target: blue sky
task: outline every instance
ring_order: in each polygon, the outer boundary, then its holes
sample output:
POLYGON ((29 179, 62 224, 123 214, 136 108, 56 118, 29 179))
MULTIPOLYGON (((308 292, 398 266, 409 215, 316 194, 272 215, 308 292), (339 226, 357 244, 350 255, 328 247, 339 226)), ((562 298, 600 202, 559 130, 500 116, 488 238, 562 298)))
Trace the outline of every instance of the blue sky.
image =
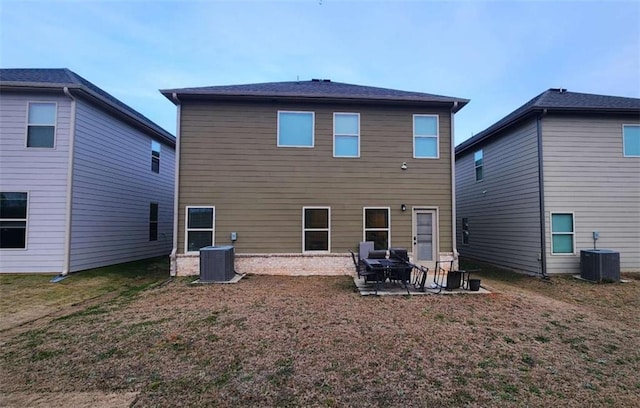
POLYGON ((472 101, 456 115, 456 144, 479 132, 549 87, 565 87, 570 91, 636 97, 640 97, 640 1, 348 1, 326 0, 271 1, 59 1, 0 0, 0 66, 4 68, 70 68, 175 134, 176 109, 157 89, 326 78, 334 81, 462 97, 472 101))

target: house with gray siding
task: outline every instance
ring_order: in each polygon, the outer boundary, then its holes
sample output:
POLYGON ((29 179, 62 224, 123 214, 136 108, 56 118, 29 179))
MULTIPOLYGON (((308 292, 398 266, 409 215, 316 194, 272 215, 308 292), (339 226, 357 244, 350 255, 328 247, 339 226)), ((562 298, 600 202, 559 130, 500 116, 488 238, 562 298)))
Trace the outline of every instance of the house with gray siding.
POLYGON ((236 272, 297 275, 354 273, 348 250, 358 250, 359 241, 373 241, 376 249, 407 248, 415 262, 432 266, 437 260, 455 260, 454 222, 453 153, 454 115, 469 101, 459 98, 341 83, 328 80, 312 80, 161 90, 178 108, 177 179, 173 274, 184 275, 199 274, 199 248, 210 245, 234 245, 236 272))
POLYGON ((163 255, 169 255, 172 243, 173 191, 175 164, 175 137, 139 113, 72 71, 65 69, 0 69, 0 273, 65 273, 163 255))
POLYGON ((580 273, 580 251, 595 248, 619 251, 621 271, 640 271, 640 99, 570 92, 564 89, 548 89, 493 125, 456 147, 457 245, 461 256, 532 274, 580 273), (594 243, 594 232, 599 233, 599 239, 594 243))

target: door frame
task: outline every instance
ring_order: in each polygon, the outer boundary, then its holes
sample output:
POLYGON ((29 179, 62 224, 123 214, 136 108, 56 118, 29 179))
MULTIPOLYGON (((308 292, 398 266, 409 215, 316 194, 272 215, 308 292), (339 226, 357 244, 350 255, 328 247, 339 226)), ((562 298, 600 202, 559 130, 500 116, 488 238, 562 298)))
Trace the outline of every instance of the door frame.
POLYGON ((412 208, 412 235, 411 239, 412 245, 412 252, 415 263, 432 268, 435 267, 435 263, 439 258, 439 242, 440 244, 439 235, 439 207, 421 206, 417 206, 412 208), (432 235, 433 239, 432 246, 432 261, 421 261, 417 258, 418 256, 416 248, 417 228, 417 213, 428 213, 432 214, 432 235))

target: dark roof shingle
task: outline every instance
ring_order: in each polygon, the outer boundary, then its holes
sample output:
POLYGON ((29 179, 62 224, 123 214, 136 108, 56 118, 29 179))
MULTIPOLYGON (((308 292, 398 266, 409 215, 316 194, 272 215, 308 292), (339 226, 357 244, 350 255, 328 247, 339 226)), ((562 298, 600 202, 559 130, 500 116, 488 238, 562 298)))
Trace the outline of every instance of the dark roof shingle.
POLYGON ((517 122, 521 119, 534 112, 549 111, 584 112, 635 113, 640 114, 640 99, 636 98, 569 92, 564 89, 551 88, 538 95, 491 126, 469 139, 458 145, 455 150, 457 155, 465 150, 490 137, 495 133, 517 122))
POLYGON ((171 100, 174 93, 180 96, 235 97, 301 98, 306 99, 349 100, 398 101, 424 103, 442 103, 453 104, 457 102, 457 111, 470 101, 466 99, 416 92, 358 85, 314 79, 309 81, 276 82, 238 85, 215 86, 161 90, 161 93, 171 100))
POLYGON ((9 86, 17 87, 50 88, 60 88, 67 87, 70 89, 80 89, 110 105, 159 134, 169 141, 175 144, 175 137, 142 114, 74 72, 66 68, 41 69, 21 68, 17 69, 0 69, 0 87, 9 86))

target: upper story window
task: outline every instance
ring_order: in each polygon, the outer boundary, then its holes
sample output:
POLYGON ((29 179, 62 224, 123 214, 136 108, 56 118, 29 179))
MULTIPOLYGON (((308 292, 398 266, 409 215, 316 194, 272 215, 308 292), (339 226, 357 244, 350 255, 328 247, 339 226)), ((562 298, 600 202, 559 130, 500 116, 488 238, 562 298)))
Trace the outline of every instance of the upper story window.
POLYGON ((0 192, 0 249, 26 249, 27 210, 27 206, 28 194, 25 192, 0 192))
POLYGON ((56 103, 40 102, 30 102, 28 106, 27 139, 26 146, 32 148, 53 148, 55 144, 56 119, 57 107, 56 103))
POLYGON ((277 147, 314 147, 314 112, 302 112, 278 111, 277 138, 277 147))
POLYGON ((323 251, 325 252, 330 250, 330 208, 326 207, 305 207, 303 210, 303 249, 305 252, 310 251, 323 251))
POLYGON ((204 247, 214 245, 215 208, 216 207, 195 207, 187 206, 186 211, 185 252, 196 252, 204 247))
POLYGON ((478 181, 482 181, 483 179, 483 150, 481 149, 474 153, 475 180, 478 181))
POLYGON ((573 213, 551 213, 551 224, 552 254, 575 254, 575 249, 574 236, 575 232, 574 227, 574 217, 573 213))
POLYGON ((640 157, 640 125, 623 125, 623 141, 624 157, 640 157))
POLYGON ((334 157, 360 157, 360 128, 360 115, 357 113, 334 113, 334 157))
POLYGON ((438 115, 421 115, 417 114, 413 116, 414 157, 415 158, 439 158, 439 130, 438 115))
POLYGON ((160 167, 160 151, 161 147, 160 143, 159 143, 155 141, 151 141, 151 168, 152 172, 159 173, 160 167))
POLYGON ((390 208, 364 208, 364 241, 374 241, 374 250, 387 250, 390 246, 390 208))

